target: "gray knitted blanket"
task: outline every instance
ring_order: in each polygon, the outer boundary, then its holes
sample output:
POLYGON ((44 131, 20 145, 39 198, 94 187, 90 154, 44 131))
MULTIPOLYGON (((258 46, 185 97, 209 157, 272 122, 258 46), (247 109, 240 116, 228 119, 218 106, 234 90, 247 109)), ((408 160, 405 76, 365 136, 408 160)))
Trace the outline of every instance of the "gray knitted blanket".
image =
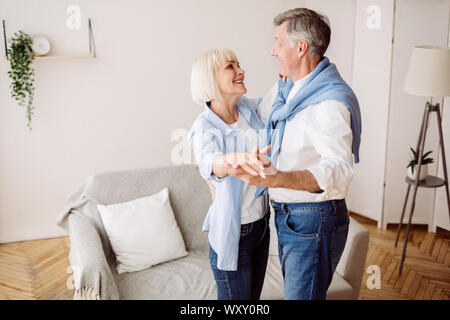
POLYGON ((70 248, 69 259, 72 267, 75 290, 74 299, 104 300, 115 299, 119 299, 119 295, 115 279, 117 277, 114 265, 115 261, 115 257, 113 253, 96 205, 104 202, 92 197, 89 193, 92 188, 93 179, 91 177, 86 183, 69 197, 64 208, 57 218, 57 224, 68 232, 70 239, 70 248))

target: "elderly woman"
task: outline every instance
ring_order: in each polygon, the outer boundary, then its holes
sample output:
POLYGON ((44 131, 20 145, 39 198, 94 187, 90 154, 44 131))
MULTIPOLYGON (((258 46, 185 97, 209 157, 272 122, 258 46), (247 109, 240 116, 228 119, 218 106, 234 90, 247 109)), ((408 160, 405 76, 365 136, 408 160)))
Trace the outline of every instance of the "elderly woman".
POLYGON ((261 99, 249 99, 243 96, 247 91, 244 82, 244 71, 240 66, 236 55, 229 49, 208 50, 198 57, 193 64, 191 78, 191 89, 193 100, 204 106, 204 110, 196 119, 189 133, 189 143, 194 152, 201 176, 212 183, 216 190, 214 200, 204 221, 203 230, 209 232, 209 256, 211 266, 217 286, 218 300, 228 300, 259 299, 262 290, 268 258, 269 238, 269 209, 266 195, 255 198, 256 186, 247 184, 241 180, 228 175, 227 170, 234 164, 249 166, 247 169, 257 175, 263 170, 263 164, 256 158, 251 161, 242 161, 241 157, 258 145, 258 130, 265 128, 255 111, 261 99))

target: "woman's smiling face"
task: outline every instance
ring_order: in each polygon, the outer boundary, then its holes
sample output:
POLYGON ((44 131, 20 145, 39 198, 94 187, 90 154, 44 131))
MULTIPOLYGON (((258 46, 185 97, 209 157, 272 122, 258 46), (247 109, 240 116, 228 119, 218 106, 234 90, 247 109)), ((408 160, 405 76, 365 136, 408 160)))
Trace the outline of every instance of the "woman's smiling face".
POLYGON ((239 67, 239 61, 225 61, 218 65, 218 69, 216 75, 217 84, 223 98, 230 97, 239 97, 243 95, 247 92, 244 82, 244 77, 245 71, 239 67))

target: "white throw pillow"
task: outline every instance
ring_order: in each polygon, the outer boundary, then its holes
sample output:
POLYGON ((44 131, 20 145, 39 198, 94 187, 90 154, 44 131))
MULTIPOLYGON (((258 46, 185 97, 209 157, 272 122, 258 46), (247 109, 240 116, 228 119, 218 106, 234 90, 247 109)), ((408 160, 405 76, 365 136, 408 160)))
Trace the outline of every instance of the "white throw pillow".
POLYGON ((174 214, 169 199, 169 193, 168 188, 165 188, 158 193, 126 202, 107 205, 97 205, 99 211, 113 250, 116 255, 117 261, 117 272, 120 274, 127 272, 132 272, 139 271, 160 263, 186 256, 188 254, 179 228, 175 219, 174 214))

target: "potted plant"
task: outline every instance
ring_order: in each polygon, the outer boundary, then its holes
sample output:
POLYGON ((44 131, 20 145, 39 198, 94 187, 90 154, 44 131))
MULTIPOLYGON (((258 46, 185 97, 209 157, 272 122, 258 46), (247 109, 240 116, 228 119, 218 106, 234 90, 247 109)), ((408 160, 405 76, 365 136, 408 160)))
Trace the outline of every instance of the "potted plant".
POLYGON ((26 106, 27 110, 28 127, 31 132, 31 121, 33 113, 33 106, 32 106, 34 95, 34 70, 31 66, 34 56, 32 52, 31 46, 33 42, 31 37, 27 34, 19 30, 10 40, 9 38, 10 46, 7 51, 11 70, 7 72, 11 80, 11 96, 17 101, 20 106, 26 106))
MULTIPOLYGON (((422 155, 423 156, 420 173, 419 181, 424 180, 427 178, 428 174, 428 164, 433 163, 434 159, 430 157, 428 157, 432 152, 433 151, 429 151, 422 155)), ((418 163, 418 158, 419 156, 417 152, 412 148, 410 148, 410 149, 412 153, 413 157, 409 162, 407 167, 408 171, 408 176, 411 180, 415 180, 416 179, 416 175, 415 171, 414 171, 418 163)))

